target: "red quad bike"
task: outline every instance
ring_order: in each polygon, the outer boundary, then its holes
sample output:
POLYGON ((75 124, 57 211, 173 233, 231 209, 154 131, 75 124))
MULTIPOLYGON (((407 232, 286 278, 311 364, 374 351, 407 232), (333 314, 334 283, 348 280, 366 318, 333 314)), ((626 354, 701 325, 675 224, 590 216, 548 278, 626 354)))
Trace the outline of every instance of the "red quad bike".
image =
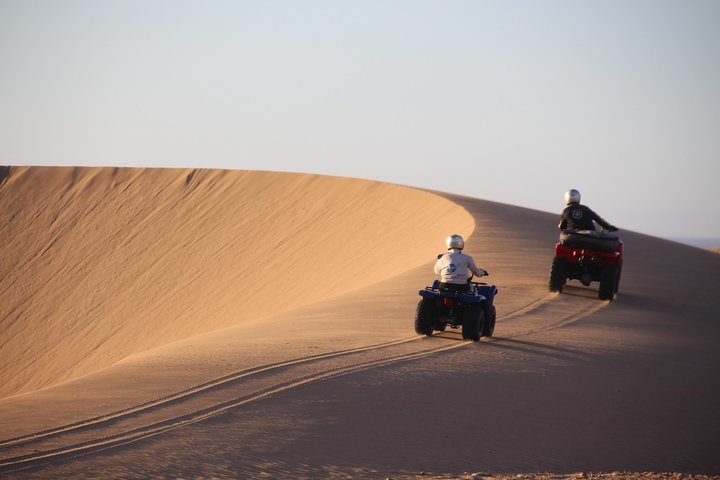
POLYGON ((552 263, 549 281, 549 291, 562 292, 567 280, 579 280, 583 285, 588 286, 594 281, 600 282, 598 297, 602 300, 613 300, 615 295, 618 291, 623 261, 623 242, 618 236, 605 231, 583 230, 563 230, 560 241, 555 245, 555 256, 552 263))

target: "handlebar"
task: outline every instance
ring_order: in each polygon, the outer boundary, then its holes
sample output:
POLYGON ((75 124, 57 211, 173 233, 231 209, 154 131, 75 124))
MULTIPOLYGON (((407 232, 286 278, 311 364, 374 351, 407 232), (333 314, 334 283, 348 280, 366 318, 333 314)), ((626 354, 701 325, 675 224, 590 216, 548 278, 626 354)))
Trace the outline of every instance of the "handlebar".
MULTIPOLYGON (((472 283, 478 285, 487 285, 487 283, 483 282, 473 282, 474 275, 471 271, 467 281, 468 283, 472 283)), ((489 276, 489 274, 486 270, 485 276, 489 276)))

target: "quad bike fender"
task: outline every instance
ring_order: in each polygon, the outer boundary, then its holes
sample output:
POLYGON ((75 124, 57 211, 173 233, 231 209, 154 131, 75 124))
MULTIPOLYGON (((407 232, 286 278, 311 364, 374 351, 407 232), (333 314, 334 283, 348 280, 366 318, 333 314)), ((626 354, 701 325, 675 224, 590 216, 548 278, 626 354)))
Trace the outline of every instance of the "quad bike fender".
POLYGON ((425 288, 417 293, 423 298, 429 299, 440 298, 450 298, 458 300, 464 303, 480 303, 488 301, 485 296, 480 294, 476 295, 472 294, 457 292, 440 291, 430 287, 425 288))
POLYGON ((603 265, 621 265, 623 262, 623 244, 620 243, 617 250, 609 252, 598 251, 590 249, 576 248, 561 243, 557 243, 555 250, 555 255, 561 257, 570 263, 580 263, 588 259, 592 259, 594 263, 599 263, 603 265))
POLYGON ((486 298, 488 304, 492 305, 494 300, 494 296, 497 294, 498 290, 495 285, 478 285, 477 287, 478 293, 486 298))

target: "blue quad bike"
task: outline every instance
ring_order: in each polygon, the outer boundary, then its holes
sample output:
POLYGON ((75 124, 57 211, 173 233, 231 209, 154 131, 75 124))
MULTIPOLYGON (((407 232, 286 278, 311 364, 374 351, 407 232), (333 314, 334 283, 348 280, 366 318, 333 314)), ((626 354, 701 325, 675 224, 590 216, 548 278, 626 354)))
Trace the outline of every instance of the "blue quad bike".
POLYGON ((431 336, 434 331, 445 331, 446 327, 454 329, 462 328, 462 337, 466 340, 479 341, 481 337, 493 337, 496 319, 496 310, 493 304, 494 298, 498 291, 495 285, 490 285, 480 282, 473 282, 469 278, 467 291, 461 292, 445 289, 441 289, 439 280, 435 280, 432 286, 419 291, 421 298, 417 306, 415 320, 415 330, 417 334, 431 336))

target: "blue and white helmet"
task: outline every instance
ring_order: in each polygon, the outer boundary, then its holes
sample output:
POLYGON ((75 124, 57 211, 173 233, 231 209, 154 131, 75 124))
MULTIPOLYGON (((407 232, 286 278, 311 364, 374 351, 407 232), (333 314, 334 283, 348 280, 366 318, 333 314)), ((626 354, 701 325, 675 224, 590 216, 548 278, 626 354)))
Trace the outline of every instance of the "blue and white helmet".
POLYGON ((573 204, 579 204, 581 200, 581 195, 579 191, 575 189, 569 189, 565 194, 565 201, 566 205, 573 204))
POLYGON ((461 235, 455 234, 450 234, 446 239, 446 244, 448 249, 458 249, 462 250, 464 247, 464 241, 461 235))

